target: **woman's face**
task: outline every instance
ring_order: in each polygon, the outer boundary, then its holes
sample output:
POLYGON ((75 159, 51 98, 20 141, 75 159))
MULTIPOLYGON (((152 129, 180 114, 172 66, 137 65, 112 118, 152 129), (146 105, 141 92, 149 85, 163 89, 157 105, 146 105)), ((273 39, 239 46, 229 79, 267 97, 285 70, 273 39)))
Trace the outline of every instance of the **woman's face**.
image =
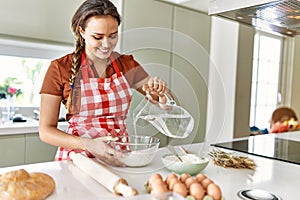
POLYGON ((85 49, 86 53, 89 57, 91 59, 99 58, 100 59, 108 59, 111 53, 114 49, 118 41, 118 22, 114 17, 110 16, 102 16, 100 17, 91 17, 87 22, 85 30, 81 30, 80 33, 83 38, 84 38, 85 42, 85 49))

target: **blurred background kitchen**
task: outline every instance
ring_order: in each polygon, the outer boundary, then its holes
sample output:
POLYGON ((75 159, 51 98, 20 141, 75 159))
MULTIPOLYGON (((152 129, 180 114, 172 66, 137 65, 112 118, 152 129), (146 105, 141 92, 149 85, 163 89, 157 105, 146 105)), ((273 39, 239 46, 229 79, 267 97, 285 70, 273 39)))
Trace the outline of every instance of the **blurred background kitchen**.
MULTIPOLYGON (((195 120, 194 131, 187 139, 174 140, 156 132, 152 126, 146 130, 160 138, 162 147, 169 143, 176 144, 183 144, 207 141, 218 142, 249 136, 251 126, 256 126, 260 128, 269 128, 269 121, 273 110, 279 105, 291 106, 299 116, 300 112, 300 94, 298 90, 300 70, 300 41, 299 32, 276 30, 267 25, 263 28, 253 26, 234 20, 215 15, 209 15, 209 0, 176 1, 172 0, 113 0, 122 15, 123 21, 120 27, 121 34, 118 48, 120 52, 131 54, 142 64, 151 75, 158 76, 167 81, 169 86, 181 105, 191 113, 195 120)), ((55 0, 49 1, 29 0, 25 1, 9 0, 11 1, 0 0, 0 85, 4 88, 12 87, 10 102, 13 106, 14 115, 18 114, 24 117, 26 122, 5 123, 0 125, 0 167, 53 160, 53 155, 57 148, 43 143, 39 140, 38 131, 39 89, 50 61, 73 50, 73 39, 70 24, 72 14, 83 0, 63 1, 55 0)), ((64 129, 67 123, 62 121, 65 113, 62 106, 60 127, 64 129)), ((135 94, 131 111, 137 104, 142 97, 135 94)), ((128 128, 132 131, 132 119, 128 117, 128 128)))

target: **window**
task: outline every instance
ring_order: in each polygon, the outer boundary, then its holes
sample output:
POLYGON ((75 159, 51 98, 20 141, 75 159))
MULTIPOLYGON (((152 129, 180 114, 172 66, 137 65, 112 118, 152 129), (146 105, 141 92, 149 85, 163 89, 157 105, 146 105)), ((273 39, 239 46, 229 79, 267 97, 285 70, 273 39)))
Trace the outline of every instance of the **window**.
POLYGON ((21 107, 38 107, 40 102, 40 98, 39 91, 45 74, 52 59, 57 58, 71 52, 73 48, 67 44, 52 44, 40 42, 33 41, 25 41, 6 39, 0 39, 0 86, 8 78, 13 78, 15 81, 13 88, 20 89, 22 94, 17 97, 14 102, 14 106, 21 107))
POLYGON ((1 68, 5 73, 0 73, 0 85, 4 83, 8 78, 15 79, 14 83, 10 87, 20 90, 22 94, 17 96, 14 101, 14 106, 34 106, 39 105, 40 100, 39 91, 46 71, 50 63, 50 59, 28 58, 13 56, 6 56, 0 55, 0 62, 1 68))
POLYGON ((279 90, 282 58, 283 40, 281 37, 260 32, 257 32, 255 36, 253 63, 252 81, 251 94, 250 117, 250 126, 256 126, 260 128, 269 128, 269 121, 272 113, 278 105, 278 101, 280 101, 279 90))

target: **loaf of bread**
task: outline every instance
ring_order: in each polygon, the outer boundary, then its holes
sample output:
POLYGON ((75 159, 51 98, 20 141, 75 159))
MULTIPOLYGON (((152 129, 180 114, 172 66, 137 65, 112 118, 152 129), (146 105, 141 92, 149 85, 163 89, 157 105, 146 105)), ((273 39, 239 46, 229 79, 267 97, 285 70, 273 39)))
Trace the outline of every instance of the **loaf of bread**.
POLYGON ((39 172, 35 172, 29 173, 23 169, 19 169, 21 170, 10 171, 0 175, 0 199, 3 200, 42 200, 51 194, 52 194, 55 188, 55 182, 53 178, 47 174, 39 172))

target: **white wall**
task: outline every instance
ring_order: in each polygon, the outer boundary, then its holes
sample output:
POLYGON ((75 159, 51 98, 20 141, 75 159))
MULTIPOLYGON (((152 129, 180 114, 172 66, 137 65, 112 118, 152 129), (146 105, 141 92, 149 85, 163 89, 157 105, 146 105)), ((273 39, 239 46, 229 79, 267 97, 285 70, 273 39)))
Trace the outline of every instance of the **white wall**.
POLYGON ((207 130, 206 132, 207 142, 218 142, 233 139, 234 110, 235 108, 236 66, 238 42, 239 25, 235 22, 230 21, 217 17, 212 17, 211 40, 210 54, 211 58, 211 62, 209 74, 209 83, 208 87, 209 92, 207 114, 207 130))

